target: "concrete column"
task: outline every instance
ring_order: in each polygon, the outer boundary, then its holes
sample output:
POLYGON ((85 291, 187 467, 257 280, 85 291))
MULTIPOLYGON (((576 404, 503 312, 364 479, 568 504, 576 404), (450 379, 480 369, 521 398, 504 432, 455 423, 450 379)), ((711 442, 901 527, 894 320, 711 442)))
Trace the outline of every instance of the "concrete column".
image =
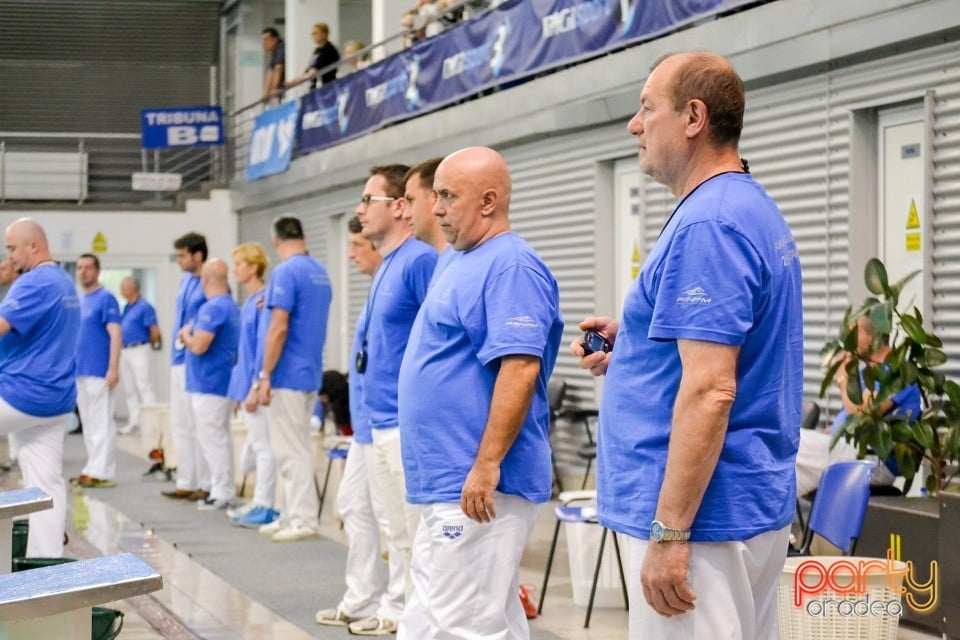
POLYGON ((289 80, 301 74, 304 70, 315 47, 311 34, 313 25, 319 22, 328 23, 330 30, 329 39, 342 52, 339 24, 339 0, 285 0, 285 21, 286 61, 285 77, 289 80))
MULTIPOLYGON (((398 33, 401 29, 400 24, 402 15, 416 4, 415 2, 399 2, 395 0, 372 0, 372 42, 380 42, 398 33)), ((388 43, 385 49, 381 47, 373 52, 373 59, 380 59, 399 50, 401 46, 400 38, 388 43)))

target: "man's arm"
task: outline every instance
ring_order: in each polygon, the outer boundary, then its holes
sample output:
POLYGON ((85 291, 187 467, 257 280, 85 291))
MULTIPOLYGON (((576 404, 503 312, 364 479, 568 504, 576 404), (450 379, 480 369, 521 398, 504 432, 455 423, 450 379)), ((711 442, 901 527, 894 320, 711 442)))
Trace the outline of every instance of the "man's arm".
POLYGON ((122 338, 121 325, 116 322, 110 322, 106 324, 106 328, 110 341, 108 368, 105 379, 109 388, 114 388, 117 384, 119 380, 119 363, 122 346, 122 338))
POLYGON ((502 357, 494 388, 487 423, 479 446, 474 464, 465 481, 461 496, 461 506, 465 515, 478 522, 487 522, 496 517, 493 495, 500 479, 500 467, 503 459, 512 446, 529 412, 541 364, 539 357, 528 355, 511 355, 502 357))
POLYGON ((5 318, 1 317, 0 316, 0 336, 4 335, 13 329, 11 325, 5 318))
MULTIPOLYGON (((682 374, 674 408, 665 474, 659 497, 655 518, 671 528, 689 529, 698 510, 719 458, 726 434, 731 406, 736 396, 736 369, 739 347, 692 340, 677 340, 682 369, 682 374)), ((687 582, 689 551, 687 544, 667 543, 649 545, 640 573, 645 599, 662 616, 676 615, 692 609, 695 597, 687 582)))
POLYGON ((158 325, 153 325, 148 327, 149 335, 149 341, 151 345, 155 348, 159 348, 158 346, 161 340, 161 334, 158 325))
POLYGON ((259 381, 259 402, 264 405, 269 405, 271 388, 270 377, 276 366, 283 351, 289 330, 289 312, 281 308, 274 307, 271 311, 270 323, 265 336, 263 361, 261 369, 267 378, 259 381))
POLYGON ((284 66, 281 64, 276 64, 267 71, 265 82, 266 84, 266 89, 264 95, 264 99, 269 98, 276 94, 279 88, 283 86, 283 78, 284 66))
POLYGON ((202 355, 207 352, 215 337, 215 333, 210 332, 202 329, 195 329, 191 332, 185 332, 181 334, 181 340, 186 348, 196 355, 202 355))

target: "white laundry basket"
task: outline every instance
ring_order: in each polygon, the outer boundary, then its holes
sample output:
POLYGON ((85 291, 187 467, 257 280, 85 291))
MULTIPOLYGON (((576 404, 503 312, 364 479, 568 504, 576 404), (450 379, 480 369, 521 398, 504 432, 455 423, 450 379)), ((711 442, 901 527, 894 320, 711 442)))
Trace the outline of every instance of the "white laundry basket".
POLYGON ((902 610, 900 587, 906 563, 876 558, 830 556, 788 557, 783 570, 778 590, 779 640, 897 640, 899 616, 902 610), (821 580, 825 583, 824 591, 813 594, 802 593, 802 604, 798 607, 795 601, 795 581, 799 567, 803 584, 816 589, 821 580), (842 590, 862 578, 864 590, 841 594, 830 587, 837 586, 842 590), (880 569, 880 563, 893 568, 893 572, 880 569), (832 578, 822 580, 825 574, 832 578), (813 562, 820 565, 803 564, 813 562))

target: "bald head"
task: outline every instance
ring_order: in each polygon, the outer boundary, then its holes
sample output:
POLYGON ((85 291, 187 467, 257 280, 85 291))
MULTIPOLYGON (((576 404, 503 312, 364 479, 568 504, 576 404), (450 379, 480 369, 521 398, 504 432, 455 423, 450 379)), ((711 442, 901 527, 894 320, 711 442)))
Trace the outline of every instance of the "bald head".
POLYGON ((440 226, 447 240, 456 250, 466 251, 509 229, 508 215, 512 186, 509 170, 503 157, 492 149, 484 147, 469 147, 447 156, 438 166, 434 180, 434 190, 438 196, 433 211, 440 221, 440 226))
POLYGON ((51 260, 48 242, 43 228, 35 221, 29 218, 21 218, 6 227, 5 242, 11 266, 18 272, 22 273, 31 269, 40 264, 51 260))
POLYGON ((207 298, 228 293, 228 274, 229 270, 227 265, 222 259, 214 258, 206 262, 203 266, 201 272, 201 283, 207 298))

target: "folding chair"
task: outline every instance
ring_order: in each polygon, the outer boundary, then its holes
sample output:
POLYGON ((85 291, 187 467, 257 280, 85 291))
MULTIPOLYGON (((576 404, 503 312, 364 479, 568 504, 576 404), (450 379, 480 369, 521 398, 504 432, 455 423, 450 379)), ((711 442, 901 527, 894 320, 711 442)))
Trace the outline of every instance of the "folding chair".
MULTIPOLYGON (((555 429, 567 388, 566 382, 561 379, 552 379, 548 380, 547 391, 547 395, 549 411, 549 432, 553 433, 555 429)), ((558 494, 564 491, 560 474, 553 451, 553 447, 551 445, 551 461, 553 473, 553 480, 557 487, 558 494)))
POLYGON ((322 489, 316 484, 316 476, 314 477, 315 483, 315 487, 318 492, 318 500, 319 504, 318 513, 318 521, 321 517, 329 484, 332 468, 335 461, 340 460, 345 461, 349 450, 350 444, 350 440, 345 440, 337 443, 327 451, 328 462, 325 473, 325 477, 322 489))

